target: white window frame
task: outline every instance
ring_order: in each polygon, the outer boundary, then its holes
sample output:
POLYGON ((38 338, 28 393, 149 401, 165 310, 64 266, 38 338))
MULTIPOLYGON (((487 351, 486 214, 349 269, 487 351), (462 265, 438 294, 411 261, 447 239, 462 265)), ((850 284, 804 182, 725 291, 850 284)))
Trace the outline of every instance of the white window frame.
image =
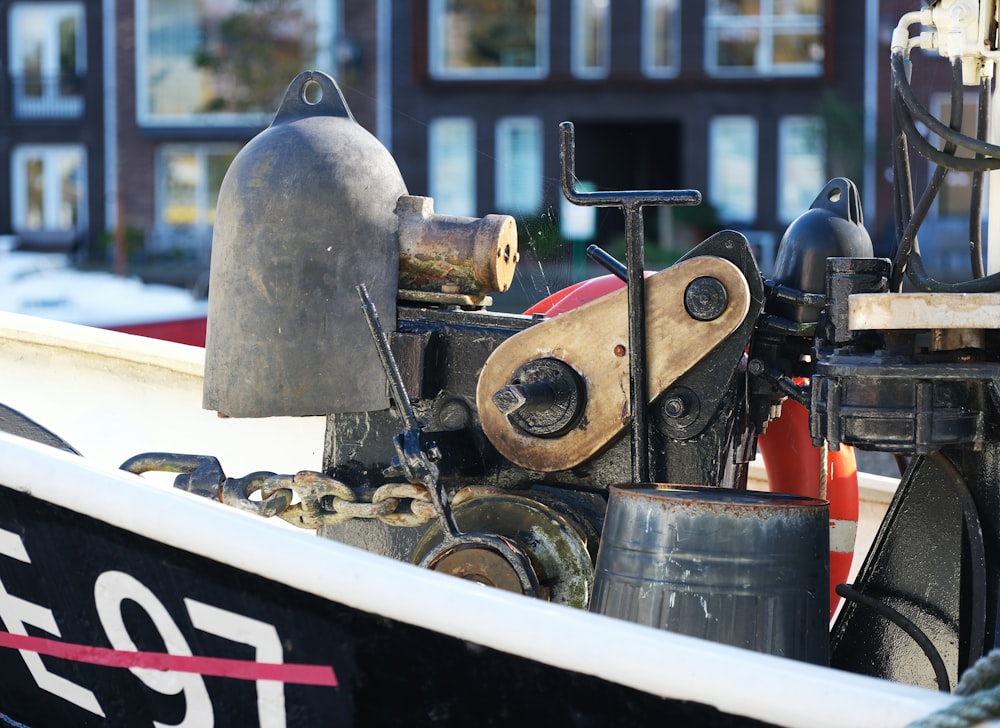
POLYGON ((87 154, 84 146, 75 144, 27 144, 15 146, 11 155, 11 202, 12 228, 15 233, 42 231, 81 231, 87 228, 87 154), (63 225, 60 220, 63 200, 59 170, 59 158, 74 154, 77 161, 77 173, 79 177, 78 194, 75 213, 76 221, 74 225, 63 225), (28 195, 28 182, 25 164, 32 158, 41 160, 43 169, 43 206, 41 227, 28 227, 27 213, 28 195))
POLYGON ((504 117, 497 120, 495 128, 495 203, 498 211, 512 214, 531 215, 540 213, 543 203, 543 170, 544 146, 542 122, 538 117, 521 116, 517 117, 504 117), (512 148, 512 134, 517 131, 524 131, 532 135, 535 149, 530 150, 532 156, 528 159, 523 159, 524 151, 512 148))
POLYGON ((807 63, 779 64, 773 61, 774 40, 776 36, 789 31, 804 33, 811 32, 817 34, 824 42, 825 20, 822 9, 818 15, 781 15, 774 12, 776 0, 759 0, 760 10, 759 15, 737 16, 726 15, 715 12, 720 0, 707 0, 705 20, 704 66, 708 74, 718 77, 775 77, 790 76, 817 77, 823 73, 823 62, 822 58, 807 63), (721 66, 717 64, 719 35, 728 31, 738 32, 743 30, 757 30, 760 34, 760 40, 754 65, 741 67, 721 66))
POLYGON ((807 210, 828 181, 826 171, 825 126, 821 118, 807 115, 788 115, 780 118, 778 124, 777 219, 786 225, 807 210), (818 146, 813 154, 795 149, 803 143, 795 137, 800 134, 813 135, 818 146))
POLYGON ((713 117, 709 123, 709 200, 717 210, 721 221, 727 223, 753 223, 757 217, 758 181, 758 123, 755 117, 747 115, 725 115, 713 117))
POLYGON ((571 45, 573 74, 581 78, 603 78, 607 76, 610 68, 611 48, 611 0, 573 0, 572 11, 572 32, 571 45), (603 17, 596 21, 600 23, 597 52, 601 56, 599 65, 588 65, 586 60, 590 35, 588 24, 591 8, 599 10, 603 9, 603 17))
POLYGON ((447 36, 445 3, 449 0, 430 0, 428 5, 429 51, 429 72, 433 78, 445 80, 534 80, 547 77, 549 68, 549 0, 536 0, 535 36, 536 40, 536 57, 534 66, 512 67, 454 68, 446 66, 443 39, 447 36))
POLYGON ((438 117, 430 121, 428 133, 428 185, 436 213, 472 217, 477 215, 476 188, 476 123, 471 117, 438 117))
POLYGON ((59 23, 67 17, 74 17, 77 24, 77 32, 75 54, 75 69, 81 79, 86 72, 86 33, 84 5, 80 2, 20 3, 10 5, 8 20, 9 71, 13 82, 12 86, 14 113, 19 118, 37 118, 46 117, 69 118, 81 116, 84 108, 82 94, 64 94, 60 93, 59 23), (28 96, 24 94, 23 83, 25 70, 23 48, 25 34, 20 30, 31 16, 44 17, 46 36, 43 48, 42 69, 42 95, 38 97, 28 96))
POLYGON ((680 63, 680 48, 682 40, 681 31, 681 0, 643 0, 642 47, 642 68, 645 75, 652 78, 672 78, 678 76, 680 63), (670 49, 670 58, 666 66, 657 64, 655 50, 657 42, 655 16, 658 10, 671 14, 671 25, 669 32, 671 44, 670 49))
MULTIPOLYGON (((147 127, 166 126, 190 127, 209 126, 263 126, 270 122, 272 112, 266 111, 258 113, 216 112, 199 112, 180 114, 155 113, 150 109, 151 99, 150 90, 146 82, 149 74, 149 45, 148 41, 150 17, 149 7, 151 2, 171 2, 171 0, 135 0, 135 47, 136 111, 138 125, 147 127)), ((340 15, 340 0, 315 0, 315 15, 312 19, 316 26, 316 53, 315 68, 335 72, 333 44, 340 15)))
POLYGON ((155 236, 148 246, 152 249, 176 247, 175 243, 160 246, 161 240, 175 240, 182 237, 193 237, 189 246, 198 249, 205 248, 210 242, 214 221, 215 207, 209 204, 210 192, 208 184, 208 159, 210 155, 222 153, 235 155, 239 150, 240 144, 223 142, 203 143, 168 143, 157 146, 155 157, 155 236), (192 223, 172 222, 165 219, 167 196, 167 158, 173 154, 194 156, 197 167, 194 205, 195 219, 192 223))

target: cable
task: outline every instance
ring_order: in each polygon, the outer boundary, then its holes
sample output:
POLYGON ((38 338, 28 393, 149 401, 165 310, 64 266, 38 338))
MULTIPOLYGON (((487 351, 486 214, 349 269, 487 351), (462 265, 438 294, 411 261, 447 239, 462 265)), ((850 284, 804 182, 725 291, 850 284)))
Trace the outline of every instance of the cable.
POLYGON ((839 584, 835 590, 838 595, 846 599, 870 608, 901 629, 914 640, 924 653, 930 663, 935 675, 938 688, 941 692, 950 692, 950 681, 945 664, 938 650, 928 637, 910 620, 892 607, 864 594, 848 584, 839 584))
MULTIPOLYGON (((994 158, 1000 157, 1000 145, 991 144, 978 138, 962 134, 960 130, 945 124, 930 113, 917 99, 907 77, 904 59, 900 51, 892 52, 891 63, 893 89, 909 109, 913 118, 925 124, 932 132, 946 141, 950 141, 957 146, 994 158)), ((961 61, 957 58, 951 65, 960 65, 961 61)))
MULTIPOLYGON (((927 272, 920 255, 916 236, 942 186, 949 169, 974 172, 992 168, 1000 168, 1000 159, 979 158, 975 159, 955 157, 956 141, 946 141, 942 150, 938 150, 929 144, 917 130, 910 114, 912 110, 905 102, 904 90, 912 91, 906 78, 906 67, 899 52, 893 54, 893 109, 897 135, 893 156, 894 175, 899 186, 904 179, 908 183, 897 192, 897 213, 897 248, 889 289, 897 291, 902 290, 902 278, 904 273, 918 290, 933 292, 959 292, 963 293, 994 292, 1000 289, 1000 274, 973 278, 970 282, 946 283, 932 278, 927 272), (912 190, 906 189, 911 178, 907 141, 912 141, 917 151, 938 165, 915 208, 912 205, 912 190)), ((958 58, 952 62, 952 96, 950 124, 948 128, 953 130, 961 128, 963 100, 962 96, 961 63, 958 58)), ((999 152, 1000 147, 988 144, 999 152)), ((979 251, 972 239, 973 247, 979 251)))
MULTIPOLYGON (((971 188, 969 231, 970 262, 973 278, 981 278, 985 276, 982 249, 982 204, 984 176, 982 172, 975 172, 972 179, 971 188)), ((980 82, 977 113, 977 139, 985 140, 989 129, 990 119, 990 79, 982 78, 980 82)))

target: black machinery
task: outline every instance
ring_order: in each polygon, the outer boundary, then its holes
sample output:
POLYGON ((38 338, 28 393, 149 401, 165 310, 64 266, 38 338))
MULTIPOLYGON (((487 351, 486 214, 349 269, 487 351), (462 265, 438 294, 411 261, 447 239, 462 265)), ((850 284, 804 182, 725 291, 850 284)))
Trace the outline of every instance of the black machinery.
MULTIPOLYGON (((981 174, 1000 167, 1000 148, 959 134, 962 103, 955 103, 949 124, 933 123, 909 87, 902 45, 894 51, 898 249, 894 259, 874 258, 855 185, 847 179, 832 179, 782 239, 772 280, 763 280, 744 235, 723 230, 696 246, 676 266, 644 279, 642 211, 645 206, 699 203, 694 191, 579 192, 575 189, 573 125, 561 126, 564 193, 576 204, 621 207, 626 218, 628 251, 625 265, 594 254, 628 283, 622 290, 554 318, 490 313, 489 294, 508 288, 518 256, 513 219, 496 215, 479 220, 436 215, 430 199, 409 196, 390 155, 352 119, 332 78, 310 71, 295 78, 273 123, 238 156, 222 188, 213 250, 204 406, 230 416, 327 415, 323 472, 225 478, 211 458, 184 459, 177 485, 317 530, 319 535, 473 581, 581 608, 589 607, 610 487, 661 483, 742 492, 759 435, 789 397, 807 406, 813 443, 896 452, 904 471, 900 488, 856 583, 838 589, 847 601, 833 628, 829 659, 834 667, 950 690, 964 669, 996 644, 1000 563, 1000 354, 997 279, 982 274, 978 216, 972 215, 974 280, 954 285, 934 281, 923 271, 915 234, 949 167, 981 174), (941 167, 915 206, 909 186, 909 142, 941 167), (946 141, 943 150, 926 149, 913 121, 921 121, 946 141)), ((143 455, 125 467, 138 471, 166 466, 143 455)), ((963 59, 952 58, 959 95, 963 59)))

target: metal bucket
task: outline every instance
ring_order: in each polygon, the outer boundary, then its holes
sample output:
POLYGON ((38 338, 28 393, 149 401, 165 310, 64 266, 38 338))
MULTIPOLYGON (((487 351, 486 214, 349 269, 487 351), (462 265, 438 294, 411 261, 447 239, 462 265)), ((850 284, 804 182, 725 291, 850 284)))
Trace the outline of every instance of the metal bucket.
POLYGON ((591 611, 704 639, 819 664, 828 664, 829 552, 829 510, 827 501, 800 496, 704 487, 645 484, 632 487, 612 487, 597 562, 591 611))

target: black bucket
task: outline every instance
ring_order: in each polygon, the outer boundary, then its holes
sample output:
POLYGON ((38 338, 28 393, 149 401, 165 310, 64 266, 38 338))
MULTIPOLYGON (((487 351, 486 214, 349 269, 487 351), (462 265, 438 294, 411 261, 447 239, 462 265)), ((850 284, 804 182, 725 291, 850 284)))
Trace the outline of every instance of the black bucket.
POLYGON ((827 501, 794 495, 704 487, 646 484, 632 487, 612 487, 597 562, 591 611, 699 638, 819 664, 829 664, 829 509, 827 501))

